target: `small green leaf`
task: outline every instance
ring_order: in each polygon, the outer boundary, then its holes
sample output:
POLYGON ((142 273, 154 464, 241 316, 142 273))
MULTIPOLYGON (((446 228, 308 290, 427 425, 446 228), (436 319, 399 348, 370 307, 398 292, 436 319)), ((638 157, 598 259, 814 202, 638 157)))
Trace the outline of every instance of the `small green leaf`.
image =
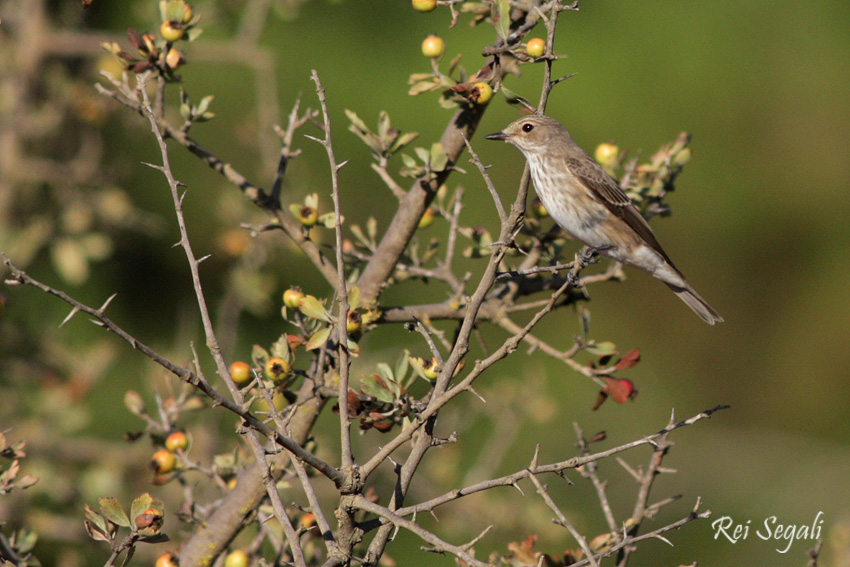
POLYGON ((137 416, 143 414, 145 411, 145 404, 141 396, 136 391, 130 390, 125 393, 124 402, 129 411, 137 416))
POLYGON ((210 104, 214 98, 213 94, 208 96, 203 97, 198 105, 196 109, 196 114, 202 114, 206 112, 209 108, 210 104))
POLYGON ((325 321, 331 323, 332 319, 326 311, 324 305, 318 299, 311 295, 306 295, 302 300, 300 306, 301 312, 308 317, 325 321))
POLYGON ((91 523, 93 527, 97 528, 101 531, 105 533, 106 531, 106 520, 98 513, 92 508, 86 504, 84 508, 85 515, 87 523, 91 523))
POLYGON ((102 515, 109 521, 120 526, 131 527, 130 520, 116 498, 112 497, 103 497, 98 499, 98 504, 102 515))
POLYGON ((363 375, 360 380, 361 390, 363 393, 385 403, 392 403, 395 399, 392 393, 389 389, 384 381, 376 374, 371 374, 367 375, 363 375))
POLYGON ((153 509, 161 515, 164 514, 164 505, 162 501, 154 498, 148 493, 144 493, 134 500, 131 505, 130 517, 134 518, 150 509, 153 509))
POLYGON ((418 164, 415 159, 407 154, 402 154, 401 157, 404 164, 406 168, 412 169, 417 168, 418 164))
POLYGON ((411 132, 400 135, 391 147, 389 151, 392 153, 399 151, 419 136, 419 132, 411 132))
POLYGON ((360 307, 361 301, 360 289, 359 286, 352 286, 348 291, 348 301, 350 309, 357 309, 360 307))
POLYGON ((344 111, 349 120, 356 129, 362 132, 369 132, 369 130, 365 123, 360 119, 356 113, 350 110, 346 109, 344 111))
POLYGON ((388 382, 394 382, 395 378, 392 370, 388 364, 382 362, 377 364, 377 368, 378 374, 388 382))
POLYGON ((612 355, 616 353, 616 347, 614 343, 609 341, 604 341, 602 342, 590 344, 586 346, 586 350, 591 353, 595 355, 600 356, 612 355))
POLYGON ((313 334, 305 345, 305 350, 313 350, 324 346, 327 342, 329 338, 331 331, 331 327, 325 327, 321 329, 313 334))
POLYGON ((85 520, 84 525, 87 532, 92 539, 96 541, 103 541, 111 544, 111 538, 107 534, 106 530, 95 524, 89 520, 85 520))
POLYGON ((346 343, 349 353, 352 357, 359 357, 360 353, 360 349, 359 344, 350 338, 348 338, 346 343))
POLYGON ((443 148, 442 144, 438 142, 431 145, 430 160, 431 170, 437 172, 445 170, 448 163, 448 157, 443 148))
POLYGON ((162 19, 167 20, 176 19, 183 16, 183 10, 184 4, 183 0, 172 0, 167 2, 164 12, 165 16, 162 19))
POLYGON ((255 344, 252 348, 251 358, 252 362, 252 366, 255 368, 265 368, 266 364, 270 357, 269 353, 264 348, 259 345, 255 344))
POLYGON ((391 125, 390 124, 390 118, 387 112, 382 110, 379 115, 378 126, 378 130, 377 134, 379 138, 384 139, 386 138, 391 125))
POLYGON ((510 11, 511 9, 509 0, 498 0, 497 5, 497 20, 495 23, 495 28, 499 37, 504 40, 508 37, 510 28, 510 11))
POLYGON ((271 356, 280 358, 284 360, 288 363, 292 363, 292 354, 287 336, 284 332, 276 342, 271 345, 271 356))
POLYGON ((409 352, 406 348, 402 353, 398 360, 396 364, 395 371, 395 375, 398 380, 403 380, 407 374, 409 367, 409 352))
POLYGON ((377 221, 375 217, 370 216, 367 220, 366 229, 367 227, 367 232, 372 242, 376 242, 375 241, 377 234, 377 221))
MULTIPOLYGON (((337 223, 337 218, 336 213, 330 212, 319 216, 318 222, 324 226, 329 229, 335 228, 337 223)), ((344 217, 341 217, 341 222, 344 222, 344 217)))
POLYGON ((371 248, 373 244, 366 236, 363 232, 359 225, 350 225, 350 229, 351 231, 357 239, 361 243, 365 246, 371 248))
POLYGON ((408 92, 409 95, 413 96, 427 92, 433 91, 441 88, 440 83, 430 80, 417 83, 411 86, 408 92))
POLYGON ((203 33, 203 28, 193 27, 187 31, 186 36, 187 41, 191 42, 195 40, 203 33))

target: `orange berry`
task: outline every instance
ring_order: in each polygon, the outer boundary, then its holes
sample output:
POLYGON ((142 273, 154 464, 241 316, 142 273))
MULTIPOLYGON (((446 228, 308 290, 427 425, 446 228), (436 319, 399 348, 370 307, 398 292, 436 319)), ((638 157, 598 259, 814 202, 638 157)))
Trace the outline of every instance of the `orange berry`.
POLYGON ((188 436, 183 432, 173 432, 166 438, 165 445, 168 450, 175 453, 179 450, 184 450, 188 447, 189 441, 188 436))
POLYGON ((173 554, 171 553, 166 553, 157 558, 155 563, 155 567, 178 567, 178 565, 173 554))

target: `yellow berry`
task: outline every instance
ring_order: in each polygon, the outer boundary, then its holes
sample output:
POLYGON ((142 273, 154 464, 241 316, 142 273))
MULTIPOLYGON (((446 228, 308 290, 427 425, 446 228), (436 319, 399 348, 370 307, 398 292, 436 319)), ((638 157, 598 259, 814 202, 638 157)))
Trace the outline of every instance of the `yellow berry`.
POLYGON ((316 209, 309 206, 305 206, 300 209, 299 214, 299 219, 302 224, 307 227, 311 227, 315 225, 318 220, 318 213, 316 209))
POLYGON ((481 104, 485 104, 490 101, 493 95, 493 90, 491 86, 487 83, 481 82, 477 82, 473 87, 473 96, 476 103, 481 104), (477 90, 477 97, 475 95, 477 90))
POLYGON ((619 149, 617 145, 610 143, 603 143, 598 145, 595 151, 594 156, 597 162, 608 168, 612 168, 616 165, 619 155, 619 149))
POLYGON ((286 290, 283 294, 283 302, 288 308, 293 309, 298 309, 300 305, 301 301, 304 297, 304 293, 297 287, 293 287, 286 290))
POLYGON ((438 58, 443 55, 445 48, 445 43, 443 39, 435 35, 429 35, 423 42, 421 47, 423 55, 430 58, 438 58))
MULTIPOLYGON (((279 391, 275 391, 272 395, 272 403, 277 411, 281 411, 287 406, 288 402, 283 393, 279 391)), ((264 397, 260 397, 254 405, 254 409, 259 412, 265 413, 269 413, 270 409, 264 397)))
POLYGON ((429 227, 433 223, 435 216, 435 210, 430 207, 426 209, 418 224, 418 229, 424 229, 429 227))
POLYGON ((424 362, 423 367, 423 373, 426 379, 433 380, 437 378, 439 371, 438 361, 434 356, 431 359, 424 362))
POLYGON ((168 473, 174 469, 176 465, 176 458, 173 452, 166 449, 162 449, 155 452, 153 456, 152 456, 150 465, 154 472, 158 474, 168 473))
POLYGON ((240 386, 247 384, 253 377, 250 365, 243 361, 234 361, 230 367, 230 371, 231 377, 236 384, 240 386))
POLYGON ((362 326, 362 320, 361 315, 358 311, 354 310, 350 310, 347 315, 346 327, 347 333, 352 334, 358 332, 362 326))
POLYGON ((184 31, 182 28, 182 23, 176 20, 167 20, 162 23, 160 30, 161 36, 168 42, 174 42, 179 40, 183 37, 184 31))
POLYGON ((248 567, 250 563, 250 559, 248 555, 245 551, 241 550, 235 550, 226 556, 225 560, 224 567, 248 567))
POLYGON ((283 380, 288 376, 290 369, 290 364, 282 358, 276 357, 272 357, 267 362, 265 366, 265 374, 267 378, 275 382, 279 382, 283 380))
POLYGON ((533 38, 527 42, 526 51, 530 57, 535 58, 535 59, 540 57, 544 54, 546 45, 545 41, 541 38, 533 38))
POLYGON ((539 198, 535 198, 532 204, 532 211, 536 217, 541 218, 546 218, 550 215, 547 210, 540 200, 539 198))
POLYGON ((437 0, 412 0, 412 6, 416 11, 423 12, 429 12, 434 10, 437 4, 437 0))

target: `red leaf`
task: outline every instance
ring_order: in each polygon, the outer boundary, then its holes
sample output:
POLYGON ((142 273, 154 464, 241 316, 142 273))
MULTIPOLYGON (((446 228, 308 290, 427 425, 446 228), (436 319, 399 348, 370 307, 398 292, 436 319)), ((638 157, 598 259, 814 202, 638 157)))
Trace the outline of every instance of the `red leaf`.
POLYGON ((637 392, 632 381, 631 380, 625 379, 616 379, 608 377, 602 377, 606 382, 606 386, 603 390, 603 393, 607 394, 615 401, 621 404, 635 396, 637 392))
POLYGON ((592 408, 593 411, 597 410, 602 404, 607 399, 608 395, 605 390, 603 390, 599 392, 599 393, 596 401, 592 408))
POLYGON ((640 349, 633 349, 628 352, 622 357, 620 359, 615 366, 615 371, 625 370, 634 366, 640 361, 640 349))

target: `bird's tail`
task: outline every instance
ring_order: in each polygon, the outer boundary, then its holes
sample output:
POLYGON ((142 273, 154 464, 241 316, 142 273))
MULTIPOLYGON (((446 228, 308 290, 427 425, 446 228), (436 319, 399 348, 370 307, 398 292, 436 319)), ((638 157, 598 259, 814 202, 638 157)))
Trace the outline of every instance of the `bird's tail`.
POLYGON ((698 295, 694 289, 684 282, 684 286, 665 282, 674 292, 683 301, 702 319, 711 326, 718 322, 723 322, 724 320, 717 311, 710 306, 705 300, 698 295))

